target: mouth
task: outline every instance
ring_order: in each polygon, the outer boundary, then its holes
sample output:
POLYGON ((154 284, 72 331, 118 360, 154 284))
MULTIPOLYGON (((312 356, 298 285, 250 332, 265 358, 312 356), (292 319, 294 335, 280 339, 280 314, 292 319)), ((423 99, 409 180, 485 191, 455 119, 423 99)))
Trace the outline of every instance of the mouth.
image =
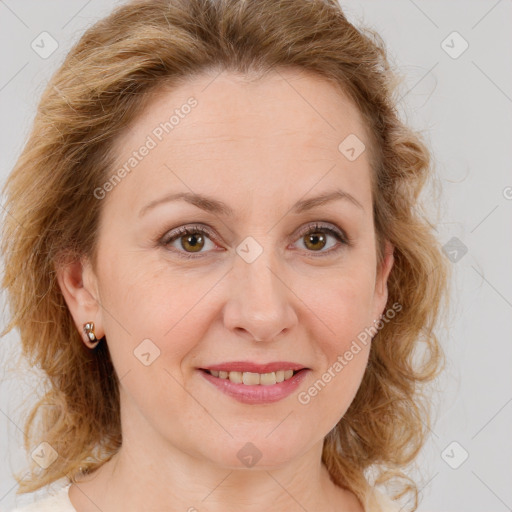
POLYGON ((214 388, 240 402, 251 405, 261 405, 279 401, 291 395, 301 384, 307 376, 310 369, 300 364, 285 362, 277 362, 265 364, 259 364, 248 362, 230 362, 203 368, 198 368, 199 372, 214 388))
POLYGON ((249 386, 253 386, 257 385, 266 386, 273 385, 290 380, 293 376, 308 369, 302 368, 298 370, 284 369, 264 373, 245 371, 231 371, 221 370, 201 369, 201 371, 205 372, 216 378, 230 381, 236 384, 243 384, 249 386))

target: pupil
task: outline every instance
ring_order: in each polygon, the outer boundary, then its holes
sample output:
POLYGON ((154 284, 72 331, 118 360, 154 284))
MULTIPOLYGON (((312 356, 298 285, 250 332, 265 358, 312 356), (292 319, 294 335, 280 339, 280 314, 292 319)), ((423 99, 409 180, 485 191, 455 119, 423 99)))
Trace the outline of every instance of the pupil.
MULTIPOLYGON (((324 242, 320 248, 321 250, 325 244, 325 239, 324 235, 320 233, 318 234, 313 233, 313 234, 308 235, 308 242, 306 245, 312 244, 314 246, 318 244, 319 243, 324 242)), ((312 248, 315 249, 315 247, 312 248)))
POLYGON ((188 248, 185 245, 189 245, 190 247, 189 248, 196 249, 200 249, 201 247, 202 239, 202 235, 188 235, 185 240, 184 250, 188 248))

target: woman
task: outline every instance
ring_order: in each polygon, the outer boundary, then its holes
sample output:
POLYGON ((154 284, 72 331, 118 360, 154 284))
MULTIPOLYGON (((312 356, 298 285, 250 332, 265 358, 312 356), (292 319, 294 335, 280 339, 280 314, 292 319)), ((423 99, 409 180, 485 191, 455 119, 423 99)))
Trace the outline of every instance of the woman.
POLYGON ((393 79, 380 38, 351 26, 334 0, 153 0, 127 3, 89 29, 69 54, 42 96, 30 139, 5 186, 7 211, 3 231, 4 282, 13 316, 7 330, 19 328, 24 354, 47 373, 51 388, 27 418, 25 445, 34 463, 28 478, 18 477, 20 493, 30 492, 62 479, 67 483, 59 493, 24 510, 106 511, 129 510, 268 510, 371 511, 399 509, 377 486, 386 483, 400 484, 409 510, 417 509, 418 490, 404 470, 423 446, 430 421, 421 385, 438 375, 443 356, 434 332, 447 286, 447 267, 430 225, 420 213, 417 198, 431 172, 427 147, 398 117, 393 102, 393 79), (413 359, 422 341, 423 359, 413 359))

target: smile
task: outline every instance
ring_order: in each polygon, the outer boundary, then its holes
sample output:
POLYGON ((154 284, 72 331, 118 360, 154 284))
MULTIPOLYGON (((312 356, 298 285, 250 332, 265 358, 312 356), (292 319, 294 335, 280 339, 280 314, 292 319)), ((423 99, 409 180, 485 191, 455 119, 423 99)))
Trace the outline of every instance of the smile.
POLYGON ((276 402, 285 398, 292 394, 299 386, 306 376, 311 370, 303 367, 295 370, 291 369, 282 370, 267 371, 263 373, 246 371, 231 370, 199 369, 200 375, 217 390, 242 403, 254 405, 276 402))
POLYGON ((228 379, 232 382, 239 384, 250 385, 272 385, 291 379, 296 372, 292 370, 280 370, 268 373, 262 373, 231 371, 227 371, 207 370, 213 376, 222 379, 228 379))

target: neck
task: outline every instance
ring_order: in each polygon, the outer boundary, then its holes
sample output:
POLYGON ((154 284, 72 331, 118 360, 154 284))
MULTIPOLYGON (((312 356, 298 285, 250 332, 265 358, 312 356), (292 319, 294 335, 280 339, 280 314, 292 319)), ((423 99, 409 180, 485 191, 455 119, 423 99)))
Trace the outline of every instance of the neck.
POLYGON ((72 503, 78 512, 85 512, 101 510, 160 510, 198 512, 238 512, 242 510, 249 512, 270 512, 315 510, 325 512, 340 510, 359 512, 363 510, 353 494, 336 486, 331 480, 327 470, 321 461, 323 439, 298 456, 278 465, 244 467, 218 464, 214 457, 208 459, 207 445, 202 453, 176 442, 172 443, 154 431, 142 417, 132 413, 122 416, 123 444, 119 452, 94 473, 78 480, 77 485, 72 485, 69 494, 72 503))

